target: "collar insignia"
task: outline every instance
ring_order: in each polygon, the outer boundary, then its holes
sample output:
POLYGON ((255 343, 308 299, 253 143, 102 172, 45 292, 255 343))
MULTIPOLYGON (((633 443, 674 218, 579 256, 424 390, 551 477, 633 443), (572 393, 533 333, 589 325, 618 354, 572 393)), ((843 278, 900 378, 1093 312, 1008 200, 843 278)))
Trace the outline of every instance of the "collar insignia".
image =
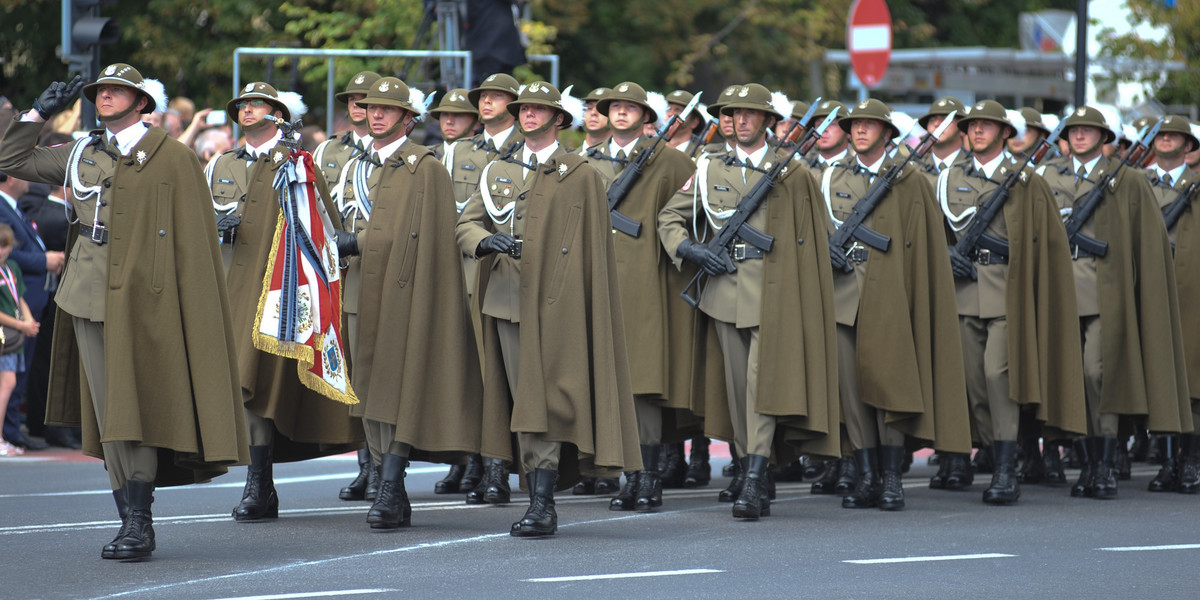
POLYGON ((281 151, 276 151, 273 155, 273 161, 277 163, 281 161, 283 159, 283 155, 281 151))
POLYGON ((560 175, 561 176, 566 174, 568 170, 568 165, 564 163, 560 163, 558 166, 558 171, 560 175))
POLYGON ((415 164, 416 158, 415 154, 409 154, 406 159, 409 164, 415 164))
POLYGON ((139 150, 136 154, 136 160, 140 165, 145 163, 147 159, 147 153, 143 150, 139 150))

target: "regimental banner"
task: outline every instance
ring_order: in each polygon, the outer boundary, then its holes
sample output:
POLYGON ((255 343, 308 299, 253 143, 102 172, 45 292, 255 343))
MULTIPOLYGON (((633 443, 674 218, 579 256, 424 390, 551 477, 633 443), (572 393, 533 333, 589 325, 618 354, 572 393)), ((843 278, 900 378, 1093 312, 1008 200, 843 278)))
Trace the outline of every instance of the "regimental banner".
POLYGON ((347 404, 357 404, 358 400, 350 386, 341 331, 341 288, 335 232, 325 206, 318 196, 314 182, 321 174, 314 169, 311 154, 303 151, 293 151, 284 165, 277 170, 274 186, 279 192, 280 214, 265 276, 253 333, 255 347, 263 351, 297 360, 300 379, 309 388, 333 400, 347 404))

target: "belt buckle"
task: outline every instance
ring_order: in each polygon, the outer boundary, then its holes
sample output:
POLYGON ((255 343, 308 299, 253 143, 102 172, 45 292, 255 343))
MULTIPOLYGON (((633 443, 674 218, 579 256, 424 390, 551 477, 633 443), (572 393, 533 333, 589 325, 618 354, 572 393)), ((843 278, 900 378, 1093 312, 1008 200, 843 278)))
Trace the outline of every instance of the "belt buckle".
POLYGON ((990 259, 991 255, 991 251, 986 249, 978 249, 976 252, 976 263, 980 265, 990 265, 991 263, 990 259))
POLYGON ((96 244, 100 245, 105 244, 104 235, 108 228, 101 223, 96 222, 92 225, 89 237, 92 242, 96 244))
POLYGON ((517 239, 507 252, 508 255, 514 258, 520 258, 522 253, 523 244, 523 240, 517 239))
POLYGON ((846 252, 847 259, 855 264, 861 264, 867 261, 867 249, 856 241, 846 252))
POLYGON ((731 251, 731 257, 734 261, 741 262, 746 260, 746 243, 737 243, 732 246, 731 251))

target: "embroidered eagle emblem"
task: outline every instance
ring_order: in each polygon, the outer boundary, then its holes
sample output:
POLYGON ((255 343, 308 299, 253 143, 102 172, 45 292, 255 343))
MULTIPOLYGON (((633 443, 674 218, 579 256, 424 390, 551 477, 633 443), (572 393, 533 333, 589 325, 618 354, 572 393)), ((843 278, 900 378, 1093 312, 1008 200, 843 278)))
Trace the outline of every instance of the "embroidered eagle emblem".
POLYGON ((383 80, 378 87, 378 91, 387 93, 386 92, 390 89, 390 82, 384 81, 383 80))
POLYGON ((740 97, 744 97, 748 96, 749 88, 745 86, 742 86, 739 90, 738 94, 736 94, 740 97))
POLYGON ((359 74, 354 81, 355 84, 361 85, 365 81, 365 77, 363 74, 359 74))
POLYGON ((249 83, 244 89, 244 92, 247 93, 251 92, 255 89, 253 83, 249 83))
POLYGON ((622 93, 627 92, 629 88, 628 84, 623 84, 618 87, 617 91, 622 93))
POLYGON ((110 76, 114 74, 116 70, 116 66, 114 65, 109 65, 103 74, 110 76))
POLYGON ((143 150, 139 150, 136 154, 136 161, 140 164, 144 164, 147 159, 147 153, 143 150))
POLYGON ((1076 112, 1076 116, 1083 117, 1086 113, 1086 107, 1080 107, 1076 112))

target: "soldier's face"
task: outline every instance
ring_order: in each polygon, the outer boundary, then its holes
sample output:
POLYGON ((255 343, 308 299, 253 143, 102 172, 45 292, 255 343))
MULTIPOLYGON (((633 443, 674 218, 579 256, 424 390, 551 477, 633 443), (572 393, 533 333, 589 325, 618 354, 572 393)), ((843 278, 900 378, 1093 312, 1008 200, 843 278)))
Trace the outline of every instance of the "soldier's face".
POLYGON ((490 123, 503 121, 511 116, 507 109, 507 105, 514 99, 513 95, 506 92, 491 90, 485 90, 480 93, 478 109, 481 117, 484 123, 490 123))
POLYGON ((1015 153, 1029 152, 1039 140, 1042 134, 1038 129, 1028 127, 1023 136, 1015 136, 1009 139, 1007 143, 1008 150, 1015 153))
POLYGON ((719 127, 722 137, 728 140, 733 139, 734 135, 734 124, 732 115, 729 115, 722 112, 719 118, 719 127))
POLYGON ((545 131, 557 123, 558 111, 549 106, 533 104, 521 104, 519 112, 519 122, 521 129, 527 137, 533 137, 545 131))
POLYGON ((126 86, 120 85, 102 85, 97 88, 96 99, 96 106, 97 114, 101 119, 127 111, 132 107, 134 102, 142 101, 141 94, 126 86))
POLYGON ((831 126, 827 127, 818 140, 816 144, 818 151, 822 152, 839 151, 843 149, 847 142, 847 133, 834 123, 831 126))
POLYGON ((473 129, 476 120, 473 114, 465 113, 444 113, 439 114, 439 125, 442 136, 446 141, 453 141, 470 134, 473 129))
POLYGON ((621 100, 616 100, 609 103, 608 117, 611 128, 617 131, 623 132, 642 127, 645 121, 645 109, 640 105, 633 102, 621 100))
POLYGON ((886 140, 884 136, 885 126, 882 122, 874 119, 857 118, 851 120, 850 133, 851 144, 857 153, 870 156, 876 150, 882 147, 886 140))
POLYGON ((600 133, 607 129, 609 124, 608 117, 596 110, 596 100, 585 102, 584 121, 584 126, 585 132, 595 134, 600 133))
POLYGON ((264 100, 256 99, 238 101, 235 106, 238 110, 238 114, 239 124, 244 128, 255 124, 265 119, 266 115, 270 114, 273 112, 280 112, 264 100))
POLYGON ((387 133, 395 130, 396 126, 400 123, 408 111, 396 106, 373 104, 367 107, 367 113, 370 129, 372 135, 378 137, 387 133))
POLYGON ((733 110, 732 115, 737 142, 740 146, 749 147, 756 147, 765 137, 768 117, 766 112, 760 110, 739 108, 733 110))
MULTIPOLYGON (((955 122, 951 123, 938 139, 937 143, 941 144, 957 140, 960 133, 955 122)), ((926 130, 931 133, 935 131, 945 121, 946 115, 934 115, 927 121, 926 130)))
POLYGON ((1104 138, 1100 128, 1087 125, 1075 125, 1068 130, 1067 137, 1071 153, 1077 157, 1091 159, 1099 152, 1104 138))
POLYGON ((782 139, 787 134, 791 127, 798 119, 793 118, 788 118, 777 121, 774 128, 774 132, 776 136, 782 139))
POLYGON ((971 151, 983 157, 993 158, 1002 148, 1003 141, 1001 136, 1007 127, 997 122, 983 119, 974 119, 967 124, 967 135, 971 151))
POLYGON ((1153 149, 1155 154, 1166 158, 1176 158, 1186 150, 1187 142, 1182 134, 1175 132, 1161 132, 1156 135, 1153 144, 1153 149))
POLYGON ((366 107, 358 103, 367 95, 358 93, 348 95, 347 100, 348 117, 352 124, 360 125, 366 123, 367 114, 366 107))

